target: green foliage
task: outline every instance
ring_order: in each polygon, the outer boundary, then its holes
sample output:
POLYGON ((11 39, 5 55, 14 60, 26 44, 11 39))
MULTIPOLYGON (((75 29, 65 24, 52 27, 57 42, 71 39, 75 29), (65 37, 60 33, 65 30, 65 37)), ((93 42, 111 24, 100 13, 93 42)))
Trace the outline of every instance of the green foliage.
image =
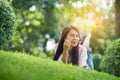
POLYGON ((42 59, 32 56, 31 56, 24 54, 16 52, 10 52, 0 51, 0 79, 3 80, 19 80, 17 79, 22 80, 120 80, 120 78, 115 77, 115 76, 104 73, 99 72, 95 71, 93 71, 85 69, 70 65, 65 64, 58 62, 53 61, 49 59, 42 59))
POLYGON ((113 74, 120 77, 120 39, 115 40, 114 42, 110 43, 110 44, 107 48, 105 52, 105 55, 102 60, 101 65, 101 69, 105 72, 112 74, 113 74))
POLYGON ((13 0, 12 3, 15 8, 20 9, 28 10, 32 5, 35 5, 40 8, 44 8, 48 6, 48 5, 52 5, 56 2, 58 1, 56 0, 13 0), (24 8, 23 6, 24 4, 24 8))
POLYGON ((12 38, 12 48, 13 50, 22 51, 24 49, 25 52, 27 53, 34 54, 35 51, 33 51, 34 48, 38 49, 39 46, 39 50, 43 51, 43 52, 47 53, 46 50, 46 44, 48 40, 52 38, 52 39, 54 38, 55 40, 59 38, 58 37, 59 30, 57 26, 57 22, 56 18, 54 14, 54 9, 55 9, 54 5, 56 1, 57 0, 13 0, 12 5, 13 3, 13 5, 16 10, 17 22, 18 20, 17 32, 12 38), (47 35, 49 35, 49 38, 44 37, 47 35), (30 10, 32 9, 34 8, 34 10, 30 10))
POLYGON ((10 5, 10 3, 4 0, 0 0, 0 48, 2 48, 7 44, 10 39, 14 29, 15 15, 13 9, 10 5))
POLYGON ((102 55, 100 54, 93 54, 93 57, 94 69, 98 71, 101 71, 100 67, 100 63, 102 58, 102 55))
POLYGON ((47 58, 46 54, 39 50, 35 48, 31 49, 34 51, 32 55, 38 57, 43 58, 47 58))

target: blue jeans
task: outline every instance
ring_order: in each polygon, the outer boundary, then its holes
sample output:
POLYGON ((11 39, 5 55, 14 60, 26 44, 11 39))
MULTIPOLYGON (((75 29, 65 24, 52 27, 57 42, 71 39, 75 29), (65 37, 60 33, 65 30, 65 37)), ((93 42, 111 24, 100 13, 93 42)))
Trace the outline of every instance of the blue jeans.
POLYGON ((93 49, 89 48, 87 50, 87 57, 88 55, 87 61, 88 67, 90 70, 94 70, 94 67, 92 55, 92 50, 93 49))

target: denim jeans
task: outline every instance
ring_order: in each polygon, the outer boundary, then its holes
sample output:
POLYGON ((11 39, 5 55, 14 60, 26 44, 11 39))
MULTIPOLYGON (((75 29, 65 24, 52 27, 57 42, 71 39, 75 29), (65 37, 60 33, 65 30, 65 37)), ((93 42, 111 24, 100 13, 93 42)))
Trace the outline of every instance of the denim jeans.
POLYGON ((94 70, 94 67, 92 55, 92 50, 93 49, 89 48, 87 50, 87 57, 88 55, 87 61, 88 67, 90 70, 94 70))

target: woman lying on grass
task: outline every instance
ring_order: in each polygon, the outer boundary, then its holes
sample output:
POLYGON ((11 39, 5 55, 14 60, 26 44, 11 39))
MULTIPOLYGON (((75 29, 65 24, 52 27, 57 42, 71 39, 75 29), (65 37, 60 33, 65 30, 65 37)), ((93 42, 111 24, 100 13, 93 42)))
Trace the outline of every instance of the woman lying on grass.
POLYGON ((60 61, 64 63, 73 63, 71 64, 75 65, 86 68, 87 66, 87 62, 86 64, 87 60, 87 51, 85 47, 79 44, 80 42, 80 35, 79 31, 76 27, 72 26, 68 26, 64 28, 61 35, 60 40, 56 48, 55 52, 56 52, 54 56, 54 60, 56 60, 60 61))

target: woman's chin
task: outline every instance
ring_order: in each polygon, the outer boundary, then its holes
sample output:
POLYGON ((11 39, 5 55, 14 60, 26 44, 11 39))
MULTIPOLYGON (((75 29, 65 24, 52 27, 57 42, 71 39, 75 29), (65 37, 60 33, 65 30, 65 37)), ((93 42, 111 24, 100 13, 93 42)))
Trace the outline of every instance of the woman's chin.
POLYGON ((77 44, 73 44, 70 46, 75 47, 77 46, 77 44))

